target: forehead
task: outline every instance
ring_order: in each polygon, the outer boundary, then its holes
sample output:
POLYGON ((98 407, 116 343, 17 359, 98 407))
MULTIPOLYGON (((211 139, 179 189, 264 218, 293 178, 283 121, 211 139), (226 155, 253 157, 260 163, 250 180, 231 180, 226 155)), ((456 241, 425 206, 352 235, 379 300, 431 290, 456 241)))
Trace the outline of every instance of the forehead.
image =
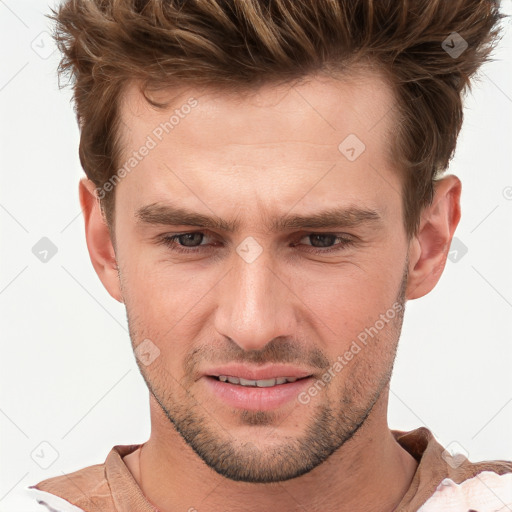
POLYGON ((168 108, 161 110, 151 106, 142 95, 137 82, 128 83, 120 99, 121 137, 128 145, 136 139, 151 133, 163 122, 169 121, 174 113, 180 118, 172 120, 171 130, 163 132, 167 137, 183 144, 193 145, 197 135, 203 148, 210 146, 217 147, 223 143, 260 144, 294 140, 313 143, 334 142, 344 135, 355 133, 361 140, 370 142, 382 135, 388 135, 392 122, 391 112, 395 101, 392 91, 383 74, 375 69, 357 68, 345 74, 338 73, 337 78, 320 74, 306 76, 299 81, 275 84, 271 83, 265 84, 256 89, 248 89, 236 92, 218 87, 206 87, 201 89, 190 87, 173 87, 150 95, 156 101, 168 103, 168 108), (191 110, 187 105, 193 97, 198 105, 191 110), (187 130, 186 124, 194 123, 194 130, 187 130), (187 123, 180 123, 186 116, 191 120, 187 123), (332 135, 326 142, 326 134, 332 135))
POLYGON ((132 212, 144 205, 168 199, 171 192, 194 201, 186 205, 206 212, 205 203, 197 198, 207 198, 214 211, 223 211, 235 201, 238 206, 251 202, 253 211, 270 211, 273 206, 290 206, 300 198, 305 208, 313 208, 319 199, 336 202, 336 191, 343 191, 344 197, 356 204, 361 198, 361 191, 366 189, 366 199, 373 201, 377 210, 386 209, 379 202, 379 195, 386 197, 382 190, 384 173, 393 171, 390 159, 389 133, 393 126, 392 112, 394 101, 392 90, 381 75, 375 72, 360 71, 337 79, 325 76, 311 76, 301 82, 275 85, 267 84, 256 90, 240 93, 214 88, 172 88, 150 96, 156 100, 169 102, 167 109, 156 109, 147 102, 135 83, 126 88, 120 105, 122 153, 122 165, 151 139, 152 149, 136 162, 136 168, 119 184, 116 197, 124 188, 130 196, 132 212))

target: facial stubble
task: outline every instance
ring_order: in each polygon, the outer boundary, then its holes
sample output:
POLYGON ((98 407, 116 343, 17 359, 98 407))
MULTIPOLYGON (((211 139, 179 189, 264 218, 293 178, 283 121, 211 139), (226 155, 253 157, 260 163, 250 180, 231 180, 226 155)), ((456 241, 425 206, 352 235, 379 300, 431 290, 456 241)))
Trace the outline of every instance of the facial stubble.
MULTIPOLYGON (((353 437, 356 432, 364 425, 391 378, 405 310, 405 293, 408 276, 406 263, 396 301, 401 307, 383 331, 386 337, 377 336, 360 351, 368 357, 357 354, 347 367, 306 405, 295 402, 293 407, 313 408, 314 413, 307 416, 305 411, 300 417, 308 417, 301 436, 284 435, 286 420, 291 413, 283 414, 273 411, 232 410, 233 416, 237 417, 240 425, 258 430, 259 435, 247 442, 237 439, 203 404, 189 389, 190 384, 178 381, 161 364, 156 371, 137 360, 138 366, 150 392, 170 422, 186 443, 208 466, 219 474, 231 480, 252 483, 267 483, 285 481, 306 474, 324 462, 353 437), (335 397, 333 389, 337 384, 339 388, 335 397), (378 358, 379 366, 373 364, 378 358), (377 366, 380 373, 374 372, 377 366)), ((132 343, 139 338, 127 304, 128 321, 132 343)), ((270 350, 279 353, 280 345, 272 345, 273 341, 269 343, 270 350)), ((276 358, 272 357, 271 362, 279 362, 276 358)), ((285 358, 281 362, 291 362, 285 358)))

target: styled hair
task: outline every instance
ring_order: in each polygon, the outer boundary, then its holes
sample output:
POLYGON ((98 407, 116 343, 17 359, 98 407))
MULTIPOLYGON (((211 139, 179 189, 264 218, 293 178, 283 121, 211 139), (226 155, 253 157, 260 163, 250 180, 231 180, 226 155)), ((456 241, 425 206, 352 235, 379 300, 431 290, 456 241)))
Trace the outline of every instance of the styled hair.
MULTIPOLYGON (((488 60, 500 36, 499 22, 504 16, 499 9, 499 0, 65 0, 49 17, 56 22, 53 35, 62 54, 58 70, 60 80, 65 74, 73 86, 74 107, 80 130, 79 160, 88 178, 99 188, 117 174, 122 148, 119 113, 123 92, 129 83, 138 83, 147 101, 157 109, 167 106, 151 99, 151 92, 175 86, 201 86, 250 91, 268 83, 284 83, 302 79, 313 73, 338 71, 341 75, 361 63, 369 63, 387 77, 395 98, 391 150, 393 165, 403 176, 403 204, 405 229, 409 237, 417 233, 422 209, 432 203, 436 180, 447 167, 453 155, 463 118, 463 96, 471 86, 470 80, 481 65, 488 60)), ((115 187, 102 197, 102 207, 111 230, 113 225, 115 187)))

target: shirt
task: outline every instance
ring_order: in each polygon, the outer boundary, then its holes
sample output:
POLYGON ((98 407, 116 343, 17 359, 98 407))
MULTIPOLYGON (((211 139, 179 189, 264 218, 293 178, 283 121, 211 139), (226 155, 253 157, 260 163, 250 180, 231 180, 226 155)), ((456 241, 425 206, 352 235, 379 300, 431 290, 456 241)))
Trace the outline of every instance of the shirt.
MULTIPOLYGON (((396 512, 507 512, 512 509, 512 461, 498 460, 472 463, 462 455, 451 456, 427 428, 421 427, 408 432, 395 430, 391 431, 397 442, 419 462, 409 488, 396 508, 396 512)), ((46 479, 24 489, 27 505, 22 512, 159 512, 145 497, 122 458, 138 448, 141 444, 113 446, 104 463, 87 467, 71 473, 46 479)))

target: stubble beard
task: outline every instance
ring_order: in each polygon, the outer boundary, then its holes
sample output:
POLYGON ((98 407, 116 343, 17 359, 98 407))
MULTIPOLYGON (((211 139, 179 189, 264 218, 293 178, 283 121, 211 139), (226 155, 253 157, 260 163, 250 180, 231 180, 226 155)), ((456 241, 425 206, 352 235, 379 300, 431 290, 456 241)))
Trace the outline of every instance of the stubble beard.
MULTIPOLYGON (((308 416, 302 435, 293 437, 280 434, 280 424, 285 424, 287 416, 274 411, 232 410, 241 425, 249 427, 268 428, 267 434, 246 442, 237 439, 212 416, 200 402, 172 376, 168 379, 160 373, 159 378, 137 360, 139 368, 148 388, 165 415, 190 448, 213 470, 230 480, 251 483, 268 483, 285 481, 306 474, 324 462, 336 451, 351 439, 365 423, 391 379, 405 308, 405 290, 407 282, 407 264, 396 301, 402 307, 387 327, 387 339, 385 352, 375 348, 381 340, 376 336, 361 352, 371 351, 370 358, 356 357, 307 405, 296 403, 294 407, 312 408, 314 412, 308 416), (385 362, 376 376, 373 363, 379 358, 385 362), (340 389, 334 399, 333 387, 339 382, 340 389)), ((137 338, 136 331, 130 324, 130 315, 128 315, 132 342, 137 338)))

